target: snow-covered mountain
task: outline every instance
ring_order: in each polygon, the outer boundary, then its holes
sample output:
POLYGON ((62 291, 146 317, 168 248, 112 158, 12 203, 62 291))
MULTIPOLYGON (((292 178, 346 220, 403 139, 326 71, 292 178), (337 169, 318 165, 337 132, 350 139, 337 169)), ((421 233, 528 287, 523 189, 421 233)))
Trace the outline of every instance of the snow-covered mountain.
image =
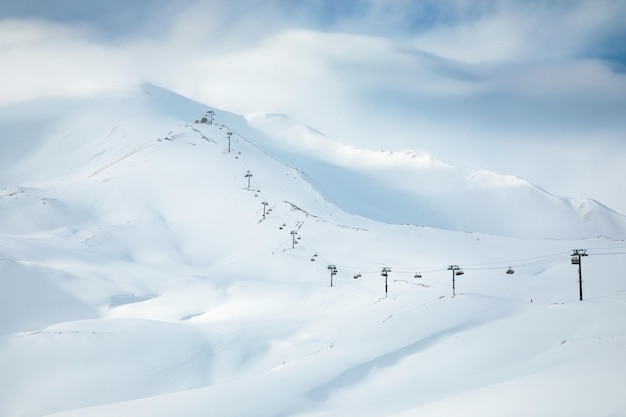
POLYGON ((441 416, 626 415, 624 367, 621 360, 626 343, 626 325, 615 318, 624 313, 626 294, 623 280, 625 217, 595 202, 556 197, 520 179, 479 170, 453 167, 423 154, 364 150, 345 146, 283 116, 259 114, 244 117, 208 107, 150 84, 97 94, 59 96, 0 107, 0 370, 0 415, 7 416, 206 416, 441 416), (573 248, 584 248, 585 301, 580 303, 577 269, 569 260, 573 248), (456 276, 451 266, 458 265, 466 274, 456 276))
MULTIPOLYGON (((621 238, 626 237, 626 218, 593 200, 577 200, 555 196, 519 178, 476 169, 453 167, 424 154, 404 152, 374 151, 343 145, 281 115, 255 114, 245 118, 219 111, 215 122, 225 124, 234 132, 233 140, 247 141, 282 162, 294 168, 326 199, 346 212, 391 224, 409 224, 514 237, 579 238, 602 236, 621 238)), ((2 162, 8 174, 12 165, 23 163, 20 154, 38 142, 47 148, 40 151, 39 157, 57 159, 56 152, 62 152, 64 158, 77 158, 77 152, 67 153, 63 147, 75 148, 77 139, 85 152, 99 153, 102 141, 108 146, 117 141, 128 147, 141 147, 141 143, 129 142, 126 138, 140 131, 148 146, 152 146, 151 139, 177 128, 179 134, 190 131, 191 127, 176 126, 182 123, 193 123, 193 114, 200 118, 206 111, 206 107, 152 86, 144 86, 151 96, 149 101, 136 100, 119 104, 112 98, 101 97, 99 101, 89 102, 75 98, 57 102, 24 103, 7 109, 4 116, 8 122, 3 127, 7 137, 21 137, 20 145, 8 147, 2 162), (99 142, 84 143, 84 137, 105 137, 99 142), (151 118, 170 122, 164 123, 141 122, 151 118), (115 133, 126 122, 129 131, 115 133), (41 134, 40 129, 50 133, 57 129, 57 136, 41 134), (58 107, 56 116, 49 113, 49 107, 58 107)), ((33 155, 29 152, 28 157, 37 174, 54 177, 63 171, 44 172, 44 163, 32 163, 33 155)), ((16 184, 9 175, 4 175, 2 186, 16 184)), ((68 161, 71 165, 80 165, 82 161, 68 161)), ((58 169, 65 169, 65 164, 58 164, 58 169)))
POLYGON ((308 179, 321 193, 347 212, 360 215, 383 222, 399 224, 417 224, 440 228, 521 237, 538 237, 575 238, 601 236, 625 237, 626 217, 611 210, 596 201, 557 197, 536 186, 516 177, 482 170, 454 167, 426 155, 413 152, 395 152, 358 149, 332 141, 313 129, 294 122, 283 115, 267 114, 256 114, 246 117, 249 122, 267 135, 260 146, 267 152, 303 171, 308 179))

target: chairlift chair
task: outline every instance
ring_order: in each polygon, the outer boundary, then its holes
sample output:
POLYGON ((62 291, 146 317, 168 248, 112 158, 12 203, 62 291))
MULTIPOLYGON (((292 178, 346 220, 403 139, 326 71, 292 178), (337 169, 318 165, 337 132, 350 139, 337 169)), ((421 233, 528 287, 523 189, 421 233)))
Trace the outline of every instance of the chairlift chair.
POLYGON ((416 273, 414 276, 414 278, 422 278, 422 277, 421 273, 416 273))
POLYGON ((457 270, 459 271, 456 271, 455 275, 460 276, 458 275, 462 275, 465 273, 461 270, 457 270))
POLYGON ((514 274, 514 270, 510 267, 509 267, 506 272, 506 274, 510 274, 508 275, 514 274))

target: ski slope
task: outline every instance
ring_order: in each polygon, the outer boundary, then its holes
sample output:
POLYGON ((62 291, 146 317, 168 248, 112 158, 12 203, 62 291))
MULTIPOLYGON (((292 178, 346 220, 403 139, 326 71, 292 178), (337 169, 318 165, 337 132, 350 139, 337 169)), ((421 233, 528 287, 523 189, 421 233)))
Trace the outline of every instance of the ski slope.
POLYGON ((597 203, 557 197, 520 179, 474 169, 453 167, 422 154, 381 152, 347 147, 283 116, 259 114, 244 117, 211 108, 149 84, 90 95, 65 95, 0 108, 3 152, 0 156, 0 404, 1 416, 309 416, 625 416, 626 367, 622 359, 626 343, 626 324, 618 319, 626 309, 624 217, 597 203), (583 248, 584 301, 579 301, 578 268, 569 262, 572 249, 583 248), (452 275, 449 265, 459 265, 464 275, 452 275), (198 122, 213 111, 213 124, 198 122), (380 273, 390 267, 387 281, 380 273))
POLYGON ((593 200, 558 197, 517 177, 476 169, 453 167, 426 154, 411 151, 399 152, 365 150, 343 145, 306 126, 296 123, 283 115, 269 114, 256 114, 246 117, 250 124, 267 134, 261 145, 266 152, 299 168, 319 191, 345 211, 387 223, 423 225, 451 230, 457 230, 526 238, 574 238, 604 236, 623 238, 626 227, 625 217, 593 200))

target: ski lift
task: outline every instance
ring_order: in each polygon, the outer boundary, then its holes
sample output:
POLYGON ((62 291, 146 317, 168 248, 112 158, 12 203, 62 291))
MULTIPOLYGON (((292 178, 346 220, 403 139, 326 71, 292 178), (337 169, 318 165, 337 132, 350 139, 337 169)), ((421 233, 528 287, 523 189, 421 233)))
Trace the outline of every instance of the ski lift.
POLYGON ((310 261, 311 260, 313 263, 315 261, 315 257, 311 257, 310 261))
POLYGON ((297 240, 300 240, 301 238, 301 236, 299 236, 298 235, 297 240))
POLYGON ((319 255, 316 253, 314 253, 313 257, 317 257, 319 255))
POLYGON ((422 278, 422 277, 421 273, 415 273, 414 278, 422 278))
POLYGON ((359 273, 355 274, 353 277, 354 279, 358 279, 361 278, 362 275, 359 273))
POLYGON ((459 271, 456 271, 455 275, 459 276, 464 274, 465 273, 461 270, 457 270, 459 271))
POLYGON ((580 264, 580 256, 577 254, 573 254, 571 258, 571 264, 580 264))
POLYGON ((279 225, 279 229, 282 230, 283 228, 282 224, 280 227, 279 225))
POLYGON ((512 275, 513 273, 514 275, 514 270, 510 267, 509 267, 506 272, 506 274, 512 275))

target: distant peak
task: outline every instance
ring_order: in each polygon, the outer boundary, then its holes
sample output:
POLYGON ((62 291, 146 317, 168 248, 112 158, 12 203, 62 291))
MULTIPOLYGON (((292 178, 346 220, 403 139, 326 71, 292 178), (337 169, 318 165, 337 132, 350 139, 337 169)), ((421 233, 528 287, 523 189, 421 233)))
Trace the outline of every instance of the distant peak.
POLYGON ((258 127, 262 128, 275 130, 276 129, 301 129, 320 136, 327 136, 310 126, 293 119, 286 115, 281 113, 265 113, 253 113, 244 117, 250 123, 258 127))

